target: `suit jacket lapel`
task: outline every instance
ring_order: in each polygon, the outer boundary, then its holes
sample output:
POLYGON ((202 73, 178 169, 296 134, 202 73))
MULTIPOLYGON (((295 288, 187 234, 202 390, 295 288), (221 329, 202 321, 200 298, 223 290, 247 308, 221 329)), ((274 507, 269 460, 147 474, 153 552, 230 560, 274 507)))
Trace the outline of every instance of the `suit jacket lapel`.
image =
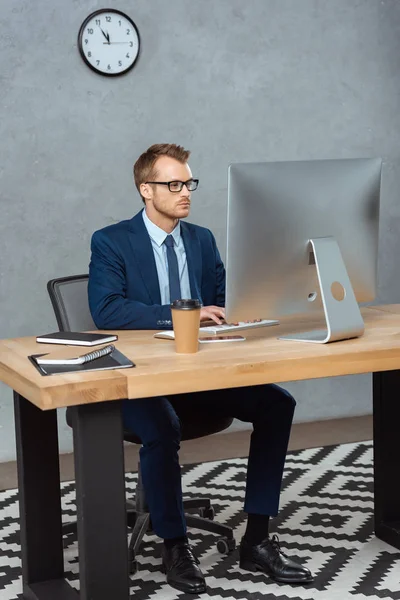
POLYGON ((143 220, 142 211, 141 211, 130 220, 130 228, 131 232, 130 239, 131 247, 144 283, 150 297, 151 303, 156 304, 161 304, 160 288, 152 244, 143 220))
POLYGON ((181 221, 181 233, 185 249, 187 261, 190 286, 192 298, 197 298, 202 302, 201 290, 202 268, 201 246, 198 237, 193 229, 185 222, 181 221))

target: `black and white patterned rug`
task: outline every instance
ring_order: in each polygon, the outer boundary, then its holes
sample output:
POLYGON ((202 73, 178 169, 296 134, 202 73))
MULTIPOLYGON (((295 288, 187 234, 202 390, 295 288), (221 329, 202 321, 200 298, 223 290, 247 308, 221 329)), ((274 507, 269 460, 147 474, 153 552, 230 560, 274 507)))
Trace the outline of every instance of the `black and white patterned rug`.
MULTIPOLYGON (((189 535, 207 579, 208 592, 200 598, 218 600, 273 600, 363 600, 400 599, 400 552, 374 537, 373 532, 373 503, 372 442, 361 443, 291 452, 287 458, 279 518, 273 519, 271 530, 279 534, 284 550, 310 568, 315 576, 314 582, 306 586, 292 586, 274 583, 266 575, 249 573, 239 569, 237 550, 228 556, 221 556, 216 549, 215 536, 192 529, 189 535)), ((242 511, 247 459, 232 459, 182 467, 184 497, 204 495, 212 497, 217 520, 233 526, 237 543, 244 533, 246 517, 242 511)), ((0 600, 16 600, 21 598, 20 549, 18 522, 17 491, 13 490, 0 493, 0 600)), ((165 584, 165 577, 160 571, 160 540, 154 536, 147 536, 138 557, 139 571, 131 580, 131 594, 137 600, 176 600, 192 600, 198 596, 186 596, 165 584)), ((72 541, 65 553, 67 579, 78 589, 77 543, 72 541)), ((73 482, 62 485, 64 520, 73 520, 75 512, 75 495, 73 482)), ((127 487, 133 491, 136 481, 136 474, 127 474, 127 487)))

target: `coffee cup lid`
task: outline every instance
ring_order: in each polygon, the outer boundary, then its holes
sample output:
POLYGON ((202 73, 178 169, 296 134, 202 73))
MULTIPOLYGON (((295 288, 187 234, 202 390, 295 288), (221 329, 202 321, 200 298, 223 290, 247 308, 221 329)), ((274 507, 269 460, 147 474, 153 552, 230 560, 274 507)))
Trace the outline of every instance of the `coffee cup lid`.
POLYGON ((196 309, 201 307, 201 302, 197 299, 178 299, 171 303, 171 308, 176 309, 185 310, 189 310, 196 309))

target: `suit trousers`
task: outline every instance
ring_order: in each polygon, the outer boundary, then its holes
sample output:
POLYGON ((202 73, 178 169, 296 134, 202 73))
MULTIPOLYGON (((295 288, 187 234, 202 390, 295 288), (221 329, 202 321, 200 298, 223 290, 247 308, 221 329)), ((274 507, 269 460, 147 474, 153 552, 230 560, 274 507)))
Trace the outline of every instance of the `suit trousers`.
POLYGON ((207 413, 234 418, 253 424, 248 461, 244 512, 273 516, 277 515, 284 465, 295 405, 295 400, 287 391, 276 385, 265 385, 173 395, 165 397, 125 400, 122 407, 124 428, 138 436, 142 442, 140 453, 142 479, 154 532, 162 538, 167 539, 185 536, 186 528, 182 497, 181 476, 178 453, 181 439, 181 422, 186 418, 196 419, 196 414, 207 413))

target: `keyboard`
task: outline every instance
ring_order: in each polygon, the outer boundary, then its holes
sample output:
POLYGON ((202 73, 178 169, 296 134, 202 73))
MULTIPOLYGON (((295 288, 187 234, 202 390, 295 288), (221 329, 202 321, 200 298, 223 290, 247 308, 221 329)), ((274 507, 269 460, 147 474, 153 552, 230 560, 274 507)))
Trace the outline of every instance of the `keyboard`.
POLYGON ((269 326, 278 325, 280 321, 274 320, 261 320, 261 321, 249 323, 243 322, 239 322, 238 325, 224 323, 220 325, 216 324, 212 325, 200 326, 200 333, 217 334, 222 334, 241 331, 243 330, 269 326))

